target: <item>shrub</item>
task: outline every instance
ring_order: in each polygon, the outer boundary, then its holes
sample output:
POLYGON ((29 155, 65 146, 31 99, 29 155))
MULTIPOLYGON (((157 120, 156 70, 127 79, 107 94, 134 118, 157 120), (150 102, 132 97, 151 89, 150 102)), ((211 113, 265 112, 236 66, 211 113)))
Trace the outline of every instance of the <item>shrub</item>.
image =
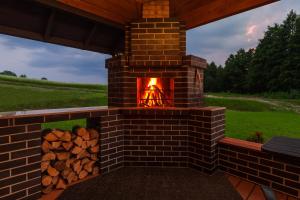
POLYGON ((258 132, 258 131, 250 135, 247 139, 247 141, 249 141, 259 143, 264 143, 264 139, 263 134, 262 132, 258 132))

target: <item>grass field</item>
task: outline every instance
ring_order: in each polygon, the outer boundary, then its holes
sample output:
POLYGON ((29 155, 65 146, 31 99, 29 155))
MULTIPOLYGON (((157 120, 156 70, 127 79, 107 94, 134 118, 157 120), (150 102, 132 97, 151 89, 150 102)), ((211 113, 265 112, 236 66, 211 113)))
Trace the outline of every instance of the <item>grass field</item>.
POLYGON ((9 111, 24 110, 37 109, 69 107, 79 107, 90 106, 107 105, 107 87, 103 85, 89 85, 79 84, 61 83, 45 81, 27 79, 21 78, 12 78, 4 76, 0 76, 0 112, 9 111))
MULTIPOLYGON (((231 94, 224 94, 212 94, 216 97, 205 97, 205 104, 208 106, 222 106, 227 107, 226 116, 226 136, 243 139, 247 139, 249 136, 257 131, 262 132, 266 140, 270 139, 272 136, 279 135, 291 137, 300 138, 300 115, 291 109, 286 109, 286 105, 300 106, 300 99, 286 99, 273 101, 266 99, 258 99, 254 96, 250 96, 231 94)), ((78 107, 91 106, 99 106, 107 104, 107 87, 104 85, 79 84, 63 83, 35 80, 20 78, 13 78, 0 76, 0 112, 9 111, 37 109, 54 108, 78 107)), ((85 126, 85 120, 75 120, 73 121, 67 121, 44 124, 42 128, 54 128, 69 129, 75 125, 85 126)))

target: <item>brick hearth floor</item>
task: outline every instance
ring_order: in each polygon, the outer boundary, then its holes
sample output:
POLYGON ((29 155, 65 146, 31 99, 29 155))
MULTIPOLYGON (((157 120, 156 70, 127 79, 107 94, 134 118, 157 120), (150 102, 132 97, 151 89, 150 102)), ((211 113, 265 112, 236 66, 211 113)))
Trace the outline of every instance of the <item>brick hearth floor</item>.
MULTIPOLYGON (((233 186, 239 193, 244 200, 266 200, 260 186, 247 181, 238 177, 230 175, 227 174, 226 176, 233 186)), ((276 200, 297 200, 296 198, 288 196, 288 195, 277 192, 275 192, 276 198, 276 200)))

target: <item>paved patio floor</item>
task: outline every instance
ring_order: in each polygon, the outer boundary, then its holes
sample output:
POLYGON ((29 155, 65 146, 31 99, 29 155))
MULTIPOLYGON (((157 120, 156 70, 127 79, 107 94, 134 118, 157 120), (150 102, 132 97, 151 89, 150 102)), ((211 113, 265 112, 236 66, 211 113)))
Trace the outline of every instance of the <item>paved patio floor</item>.
POLYGON ((63 200, 94 200, 98 199, 105 200, 202 200, 214 200, 218 199, 235 200, 243 199, 241 197, 228 180, 224 173, 219 172, 212 176, 205 175, 195 170, 186 168, 179 169, 167 168, 123 168, 106 175, 97 177, 80 183, 68 188, 62 194, 58 199, 63 200))

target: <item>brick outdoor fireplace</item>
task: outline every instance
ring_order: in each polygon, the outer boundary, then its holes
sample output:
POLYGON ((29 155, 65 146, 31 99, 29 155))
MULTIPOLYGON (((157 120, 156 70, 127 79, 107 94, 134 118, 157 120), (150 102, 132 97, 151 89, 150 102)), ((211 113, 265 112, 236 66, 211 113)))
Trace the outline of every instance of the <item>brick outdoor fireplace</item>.
POLYGON ((154 9, 152 4, 144 4, 143 19, 133 22, 126 26, 125 39, 125 51, 122 55, 113 57, 105 62, 108 69, 108 87, 109 91, 108 98, 108 105, 116 107, 194 107, 201 106, 203 94, 203 71, 207 65, 204 59, 193 56, 186 56, 186 31, 185 24, 174 18, 169 18, 169 8, 168 1, 158 3, 154 9), (148 11, 155 9, 153 12, 148 11))
MULTIPOLYGON (((225 119, 225 108, 219 107, 203 107, 203 73, 207 65, 205 59, 190 55, 186 55, 186 26, 184 22, 170 16, 170 10, 169 1, 145 1, 140 18, 132 21, 125 26, 124 51, 120 53, 115 53, 112 58, 106 60, 106 67, 108 71, 108 107, 97 107, 20 112, 0 114, 0 199, 37 199, 41 197, 41 173, 40 169, 41 161, 41 124, 51 122, 78 119, 86 119, 88 128, 96 129, 100 135, 98 143, 100 147, 96 164, 100 170, 100 174, 106 174, 123 167, 191 167, 207 174, 211 174, 220 169, 253 182, 265 185, 295 197, 300 197, 299 181, 300 177, 299 161, 284 159, 270 153, 262 152, 261 146, 251 143, 236 142, 235 139, 224 139, 225 119)), ((90 41, 93 30, 85 42, 90 41)))

